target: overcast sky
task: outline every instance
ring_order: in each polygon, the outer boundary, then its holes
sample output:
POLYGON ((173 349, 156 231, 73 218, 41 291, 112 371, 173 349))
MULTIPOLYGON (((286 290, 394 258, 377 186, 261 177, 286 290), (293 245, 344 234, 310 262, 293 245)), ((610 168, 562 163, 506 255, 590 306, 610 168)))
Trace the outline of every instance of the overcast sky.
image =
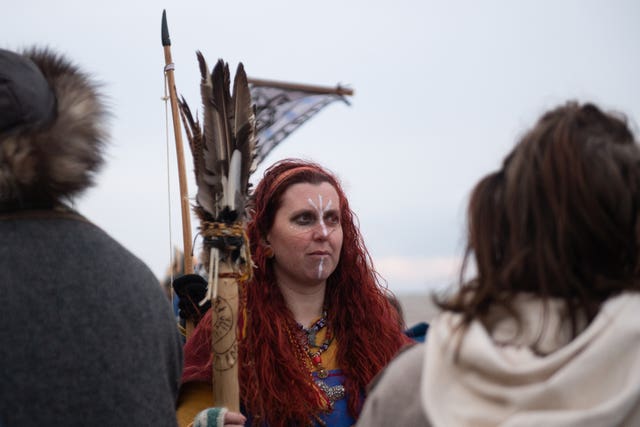
MULTIPOLYGON (((411 1, 407 0, 243 1, 64 1, 24 0, 7 4, 0 15, 0 48, 18 49, 36 44, 61 51, 103 82, 113 112, 111 148, 97 187, 90 190, 75 206, 143 260, 160 278, 169 264, 171 245, 182 246, 175 152, 171 127, 165 120, 163 53, 159 35, 162 10, 167 9, 177 89, 193 106, 199 106, 199 74, 194 51, 201 50, 210 63, 222 57, 233 69, 240 60, 251 77, 321 85, 347 85, 356 90, 350 106, 333 103, 281 143, 266 159, 251 181, 260 177, 265 166, 285 157, 304 157, 329 167, 341 178, 377 269, 396 293, 422 292, 454 282, 457 263, 463 253, 465 206, 474 183, 498 166, 518 137, 547 109, 571 99, 596 102, 604 108, 625 112, 634 124, 640 122, 640 2, 635 0, 411 1)), ((190 152, 185 146, 191 196, 195 195, 190 152)))

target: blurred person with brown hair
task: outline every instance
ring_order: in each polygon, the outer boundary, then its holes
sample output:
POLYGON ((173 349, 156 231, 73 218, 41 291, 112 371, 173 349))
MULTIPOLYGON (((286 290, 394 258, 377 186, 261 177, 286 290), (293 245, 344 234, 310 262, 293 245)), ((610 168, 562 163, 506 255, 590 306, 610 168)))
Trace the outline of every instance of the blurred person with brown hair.
POLYGON ((431 324, 426 344, 412 348, 393 361, 373 388, 358 424, 364 426, 575 426, 640 426, 640 264, 640 149, 622 114, 606 113, 594 105, 571 102, 545 113, 507 156, 500 169, 481 180, 473 190, 468 209, 468 243, 465 265, 473 258, 478 271, 473 279, 463 282, 457 293, 436 300, 443 311, 431 324))

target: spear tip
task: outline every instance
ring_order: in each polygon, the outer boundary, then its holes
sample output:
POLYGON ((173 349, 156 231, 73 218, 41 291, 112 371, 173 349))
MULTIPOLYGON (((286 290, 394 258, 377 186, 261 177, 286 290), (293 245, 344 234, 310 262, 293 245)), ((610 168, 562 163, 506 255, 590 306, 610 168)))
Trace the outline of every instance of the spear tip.
POLYGON ((169 33, 166 16, 166 10, 163 10, 162 17, 162 24, 161 31, 162 45, 165 46, 170 46, 171 44, 169 33))

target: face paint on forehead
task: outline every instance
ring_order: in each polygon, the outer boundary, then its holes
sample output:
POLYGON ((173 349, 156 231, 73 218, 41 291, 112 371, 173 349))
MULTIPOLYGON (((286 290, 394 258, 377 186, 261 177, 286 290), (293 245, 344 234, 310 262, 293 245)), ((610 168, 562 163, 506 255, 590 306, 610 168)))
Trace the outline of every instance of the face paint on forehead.
POLYGON ((323 236, 327 236, 329 232, 324 221, 324 213, 328 211, 332 204, 332 200, 330 199, 325 207, 323 204, 323 197, 319 193, 318 198, 319 202, 317 206, 312 199, 308 197, 308 201, 311 206, 316 209, 318 213, 320 224, 322 228, 323 236))

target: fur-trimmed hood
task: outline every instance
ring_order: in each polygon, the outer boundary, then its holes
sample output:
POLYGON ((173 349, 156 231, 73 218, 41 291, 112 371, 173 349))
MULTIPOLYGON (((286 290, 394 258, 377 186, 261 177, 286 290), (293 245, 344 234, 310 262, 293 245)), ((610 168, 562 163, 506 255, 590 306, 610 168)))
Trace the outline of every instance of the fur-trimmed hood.
POLYGON ((45 125, 34 129, 33 126, 23 126, 0 133, 0 210, 14 210, 28 208, 45 208, 70 199, 93 184, 95 175, 103 163, 103 152, 108 135, 106 128, 108 115, 103 97, 99 92, 99 85, 72 63, 48 49, 33 48, 21 53, 39 68, 54 94, 56 101, 55 117, 45 125))

